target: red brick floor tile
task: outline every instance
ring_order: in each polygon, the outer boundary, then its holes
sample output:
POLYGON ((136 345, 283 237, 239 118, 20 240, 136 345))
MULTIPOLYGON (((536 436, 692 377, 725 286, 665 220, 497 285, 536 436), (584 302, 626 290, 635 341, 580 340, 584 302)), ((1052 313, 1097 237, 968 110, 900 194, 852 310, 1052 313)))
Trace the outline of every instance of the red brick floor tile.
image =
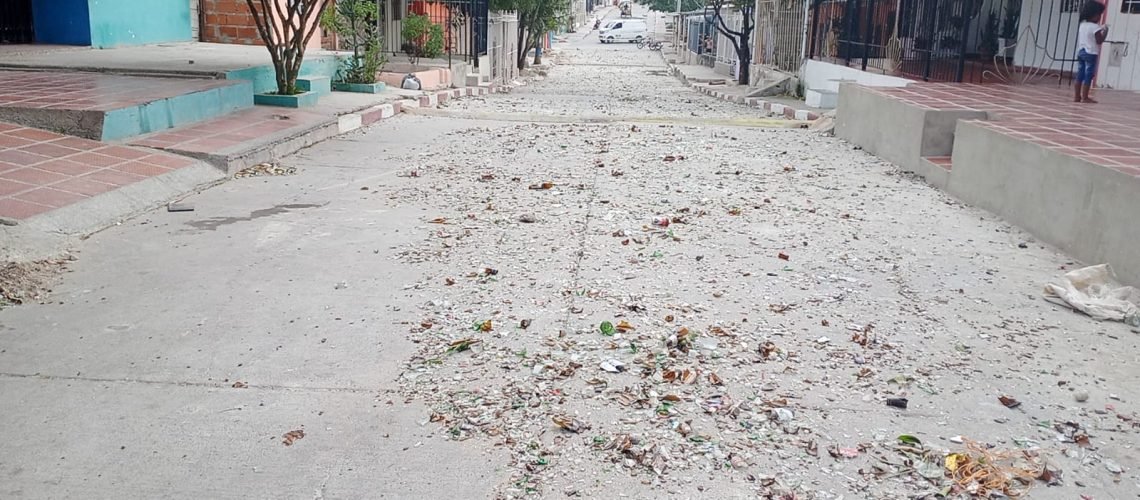
POLYGON ((103 143, 87 139, 76 137, 64 137, 51 141, 51 143, 83 151, 93 150, 107 146, 103 143))
POLYGON ((0 174, 0 178, 22 182, 39 186, 46 185, 63 180, 67 179, 68 176, 31 167, 25 167, 0 174))
POLYGON ((16 199, 32 203, 58 208, 69 205, 81 200, 88 198, 87 196, 51 188, 38 188, 15 196, 16 199))
POLYGON ((146 177, 151 177, 161 175, 171 171, 168 168, 145 163, 136 161, 130 161, 111 168, 118 171, 130 173, 146 177))
POLYGON ((21 128, 21 126, 9 123, 0 122, 0 133, 21 128))
POLYGON ((80 177, 80 179, 86 179, 111 184, 117 187, 125 186, 139 181, 145 179, 145 177, 133 174, 110 169, 102 169, 80 177))
POLYGON ((75 176, 82 175, 97 170, 102 167, 91 166, 66 159, 53 159, 35 166, 39 169, 66 175, 75 176))
POLYGON ((55 139, 59 137, 59 134, 42 130, 26 128, 5 132, 6 135, 14 136, 37 141, 45 141, 55 139))
POLYGON ((0 161, 3 161, 26 167, 40 163, 50 158, 43 156, 23 151, 11 149, 0 150, 0 161))
POLYGON ((11 198, 0 198, 0 217, 4 217, 14 219, 25 219, 44 212, 51 210, 52 208, 45 205, 41 205, 11 198))
POLYGON ((0 161, 0 173, 1 173, 17 169, 18 168, 24 168, 20 166, 15 164, 13 164, 8 162, 0 161))
POLYGON ((68 158, 69 160, 88 165, 99 167, 110 167, 124 162, 126 160, 92 152, 84 152, 68 158))
POLYGON ((77 153, 77 151, 73 149, 49 143, 42 142, 20 148, 20 150, 52 158, 60 158, 77 153))
POLYGON ((95 151, 96 153, 126 160, 135 160, 149 155, 148 152, 136 149, 120 146, 109 146, 95 151))
POLYGON ((24 183, 12 180, 4 179, 0 178, 0 197, 12 195, 35 188, 34 185, 24 183))
POLYGON ((37 141, 20 137, 6 135, 0 134, 0 148, 16 148, 35 144, 37 141))
POLYGON ((117 186, 84 177, 80 177, 62 181, 52 185, 52 188, 83 195, 89 196, 93 196, 116 189, 117 186))

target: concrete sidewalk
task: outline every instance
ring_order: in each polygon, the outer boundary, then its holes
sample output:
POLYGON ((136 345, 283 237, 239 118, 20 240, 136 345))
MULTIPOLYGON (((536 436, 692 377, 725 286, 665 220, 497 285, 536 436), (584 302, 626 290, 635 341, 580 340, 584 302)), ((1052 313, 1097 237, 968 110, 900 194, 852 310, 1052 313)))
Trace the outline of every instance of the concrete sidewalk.
POLYGON ((734 83, 729 77, 716 72, 711 68, 699 65, 669 64, 669 71, 687 85, 702 93, 724 101, 737 103, 769 112, 775 115, 803 121, 814 121, 822 115, 823 110, 809 107, 802 101, 789 97, 772 96, 760 98, 748 97, 749 87, 734 83))

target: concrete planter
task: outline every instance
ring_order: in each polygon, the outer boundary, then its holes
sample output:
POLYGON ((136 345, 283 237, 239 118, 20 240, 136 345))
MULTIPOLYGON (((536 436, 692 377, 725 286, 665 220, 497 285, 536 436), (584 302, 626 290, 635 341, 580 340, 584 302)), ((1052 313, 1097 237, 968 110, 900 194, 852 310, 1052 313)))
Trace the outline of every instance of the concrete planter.
POLYGON ((333 91, 375 94, 382 92, 386 89, 387 85, 382 82, 367 84, 334 82, 332 85, 333 91))
POLYGON ((310 91, 292 95, 266 94, 254 94, 254 103, 258 105, 263 105, 294 108, 309 107, 317 105, 319 97, 319 93, 310 91))

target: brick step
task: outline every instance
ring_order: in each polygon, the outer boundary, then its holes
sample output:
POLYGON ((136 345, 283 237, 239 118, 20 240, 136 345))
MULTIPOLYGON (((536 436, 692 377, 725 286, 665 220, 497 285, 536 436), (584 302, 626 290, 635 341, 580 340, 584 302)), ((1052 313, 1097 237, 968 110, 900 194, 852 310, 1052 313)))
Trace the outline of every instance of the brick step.
POLYGON ((931 156, 929 157, 923 157, 922 160, 947 171, 952 171, 952 162, 950 156, 931 156))

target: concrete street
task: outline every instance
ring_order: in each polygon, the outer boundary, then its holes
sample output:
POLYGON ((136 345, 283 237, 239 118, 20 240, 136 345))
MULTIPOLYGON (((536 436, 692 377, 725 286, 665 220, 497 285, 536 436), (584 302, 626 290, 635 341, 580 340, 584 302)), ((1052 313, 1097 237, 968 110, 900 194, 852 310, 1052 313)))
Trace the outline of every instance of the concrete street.
POLYGON ((992 454, 1048 466, 1055 486, 1029 476, 1030 498, 1136 498, 1140 335, 1120 323, 1099 323, 1041 299, 1042 286, 1078 264, 983 211, 967 207, 841 141, 770 121, 753 110, 697 94, 666 74, 660 54, 630 45, 599 45, 595 33, 579 32, 561 47, 548 78, 510 93, 457 101, 319 144, 283 160, 297 175, 238 179, 186 199, 195 212, 153 212, 91 236, 47 302, 0 310, 0 498, 262 498, 283 499, 566 497, 597 498, 921 498, 951 489, 941 452, 966 452, 971 440, 992 454), (907 398, 907 409, 888 406, 888 398, 907 398), (900 434, 922 441, 898 448, 900 434))

